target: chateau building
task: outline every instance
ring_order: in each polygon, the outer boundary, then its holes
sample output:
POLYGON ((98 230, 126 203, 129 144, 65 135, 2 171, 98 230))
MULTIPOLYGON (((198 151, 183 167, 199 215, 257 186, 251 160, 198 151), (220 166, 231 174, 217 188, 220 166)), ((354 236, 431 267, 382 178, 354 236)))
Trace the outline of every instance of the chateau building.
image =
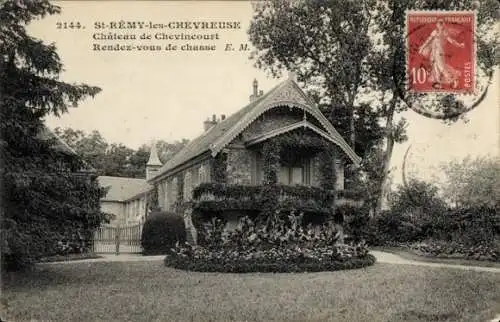
MULTIPOLYGON (((333 159, 326 161, 332 163, 336 179, 335 188, 338 192, 344 189, 344 168, 347 163, 359 164, 361 160, 326 118, 299 87, 292 76, 265 94, 259 90, 257 80, 253 84, 253 90, 249 104, 228 117, 215 115, 203 122, 204 131, 202 135, 194 139, 178 153, 161 167, 156 161, 150 165, 148 183, 155 187, 159 207, 164 210, 175 211, 180 203, 184 202, 194 207, 208 200, 228 203, 232 196, 214 193, 213 189, 222 189, 209 185, 218 184, 233 187, 246 186, 259 187, 266 183, 266 156, 264 151, 266 142, 280 139, 283 146, 279 154, 277 184, 283 186, 321 187, 321 149, 318 149, 315 142, 322 142, 335 152, 333 159), (194 195, 193 191, 201 186, 205 187, 194 195)), ((194 234, 189 211, 184 215, 189 230, 194 234)))
POLYGON ((361 160, 326 118, 299 87, 292 76, 265 94, 258 89, 258 82, 254 81, 249 104, 228 117, 214 115, 203 122, 204 133, 192 140, 179 152, 164 164, 159 161, 155 144, 152 145, 150 157, 146 167, 146 179, 138 179, 102 176, 98 178, 101 186, 109 189, 102 201, 102 210, 115 215, 113 225, 124 225, 143 221, 153 206, 165 211, 182 211, 190 237, 196 240, 196 231, 191 219, 193 209, 201 209, 209 204, 211 208, 222 205, 229 226, 233 227, 241 215, 258 207, 262 203, 253 196, 262 192, 262 187, 269 183, 269 169, 275 167, 276 185, 280 190, 280 202, 289 206, 291 198, 297 201, 292 207, 300 211, 316 213, 323 201, 318 194, 328 183, 324 173, 325 165, 332 171, 333 189, 337 192, 336 204, 348 201, 342 194, 344 187, 344 168, 347 163, 359 164, 361 160), (279 152, 275 151, 277 159, 270 164, 266 143, 279 141, 279 152), (326 149, 332 151, 328 158, 322 157, 322 152, 326 149), (155 205, 150 204, 155 199, 155 205))
POLYGON ((112 214, 114 218, 109 223, 114 226, 121 225, 121 226, 143 222, 149 210, 149 200, 153 187, 148 182, 154 175, 161 165, 154 142, 152 146, 149 160, 146 166, 146 179, 105 176, 99 176, 98 179, 100 186, 107 189, 107 194, 101 200, 101 211, 112 214))

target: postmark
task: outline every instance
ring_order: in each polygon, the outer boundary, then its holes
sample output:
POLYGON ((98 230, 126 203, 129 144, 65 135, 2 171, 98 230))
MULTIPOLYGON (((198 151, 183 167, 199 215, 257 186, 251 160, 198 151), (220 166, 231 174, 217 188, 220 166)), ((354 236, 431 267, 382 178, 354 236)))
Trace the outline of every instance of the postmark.
POLYGON ((407 11, 406 16, 406 67, 407 91, 414 93, 474 94, 476 87, 476 41, 475 37, 476 27, 476 11, 407 11))

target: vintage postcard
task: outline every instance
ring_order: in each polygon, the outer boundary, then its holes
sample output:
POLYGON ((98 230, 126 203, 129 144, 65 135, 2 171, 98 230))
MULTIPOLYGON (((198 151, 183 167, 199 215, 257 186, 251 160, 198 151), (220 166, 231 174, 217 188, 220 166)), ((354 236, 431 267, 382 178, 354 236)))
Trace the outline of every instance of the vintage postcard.
POLYGON ((345 1, 96 1, 0 0, 0 138, 2 179, 0 183, 2 284, 0 321, 490 321, 500 321, 500 153, 500 76, 498 68, 498 1, 345 1))

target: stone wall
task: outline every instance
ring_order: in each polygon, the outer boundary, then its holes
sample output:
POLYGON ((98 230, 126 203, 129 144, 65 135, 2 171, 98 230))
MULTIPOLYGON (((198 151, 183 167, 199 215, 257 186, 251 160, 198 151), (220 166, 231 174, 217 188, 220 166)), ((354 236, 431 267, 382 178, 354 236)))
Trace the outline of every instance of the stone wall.
POLYGON ((178 181, 182 179, 184 192, 182 190, 184 200, 190 200, 192 191, 195 187, 204 182, 210 182, 210 168, 208 160, 203 161, 193 165, 189 168, 177 173, 174 175, 166 178, 159 183, 159 198, 158 202, 162 209, 167 210, 174 210, 172 207, 177 200, 179 192, 178 189, 178 181), (189 176, 185 176, 188 174, 189 172, 189 176), (186 186, 187 183, 190 186, 186 186))

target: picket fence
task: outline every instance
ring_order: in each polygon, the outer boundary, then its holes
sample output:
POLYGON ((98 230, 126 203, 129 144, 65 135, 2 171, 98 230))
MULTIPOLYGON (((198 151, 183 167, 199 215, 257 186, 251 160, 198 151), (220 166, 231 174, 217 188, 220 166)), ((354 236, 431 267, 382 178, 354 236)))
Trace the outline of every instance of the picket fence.
POLYGON ((143 223, 138 223, 138 224, 123 226, 112 226, 104 225, 97 229, 94 235, 93 250, 96 253, 113 253, 117 254, 128 253, 138 253, 142 252, 141 241, 141 236, 143 223))

